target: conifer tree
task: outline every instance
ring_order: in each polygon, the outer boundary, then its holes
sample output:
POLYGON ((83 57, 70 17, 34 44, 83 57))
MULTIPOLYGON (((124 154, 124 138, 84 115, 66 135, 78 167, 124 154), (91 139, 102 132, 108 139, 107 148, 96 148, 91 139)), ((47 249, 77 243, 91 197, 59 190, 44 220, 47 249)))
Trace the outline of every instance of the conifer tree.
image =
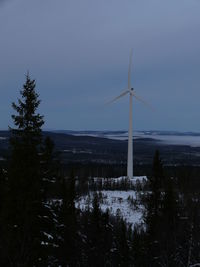
POLYGON ((57 182, 56 181, 56 179, 58 175, 57 170, 56 163, 54 157, 54 143, 48 135, 44 140, 41 150, 41 157, 42 177, 42 185, 44 191, 43 192, 42 196, 44 201, 48 199, 48 193, 50 190, 51 183, 57 182))
POLYGON ((44 234, 41 242, 43 246, 43 252, 44 258, 49 267, 57 265, 57 261, 55 249, 57 245, 57 237, 56 226, 57 216, 58 216, 56 207, 53 204, 51 200, 55 197, 55 188, 57 188, 58 173, 57 169, 57 165, 54 156, 54 143, 48 135, 44 140, 42 145, 41 152, 41 175, 42 179, 41 180, 41 188, 42 210, 43 219, 41 222, 40 229, 44 234))
POLYGON ((119 260, 118 261, 120 266, 124 267, 129 266, 130 262, 129 248, 127 240, 127 227, 123 219, 120 219, 119 224, 119 229, 117 235, 117 244, 119 256, 119 260))
MULTIPOLYGON (((3 205, 5 201, 6 186, 5 181, 5 177, 4 173, 3 168, 0 167, 0 236, 2 237, 3 232, 3 228, 2 227, 4 222, 2 221, 2 217, 3 205)), ((0 261, 2 265, 4 263, 2 262, 4 257, 4 246, 2 238, 0 238, 0 261)))
POLYGON ((165 255, 166 260, 170 266, 177 265, 178 267, 176 260, 178 237, 178 227, 177 229, 178 221, 177 215, 178 211, 177 202, 176 203, 177 197, 174 190, 174 182, 172 178, 168 178, 165 183, 164 194, 162 202, 163 202, 162 207, 161 213, 160 227, 165 230, 163 231, 161 230, 159 235, 161 246, 162 244, 162 254, 165 255))
POLYGON ((28 73, 22 90, 20 92, 21 98, 19 99, 17 104, 13 102, 12 106, 16 113, 12 117, 16 128, 10 129, 11 133, 10 143, 11 155, 8 177, 8 193, 5 210, 4 211, 4 228, 5 256, 7 260, 7 266, 25 267, 26 266, 42 266, 43 260, 41 245, 41 234, 40 227, 42 215, 41 186, 40 161, 40 147, 42 138, 41 129, 44 122, 43 117, 37 112, 40 102, 38 99, 38 95, 35 90, 35 80, 31 80, 28 73))
POLYGON ((95 192, 92 203, 92 209, 90 218, 90 222, 89 237, 90 248, 89 249, 89 266, 93 266, 95 263, 96 261, 96 266, 103 266, 103 261, 104 255, 102 256, 101 238, 102 234, 102 224, 101 220, 102 218, 102 214, 100 208, 98 194, 95 192))
POLYGON ((2 208, 4 200, 5 190, 5 176, 3 170, 4 169, 0 167, 0 220, 1 218, 2 208))
POLYGON ((64 177, 62 180, 62 185, 61 183, 62 191, 62 204, 59 213, 60 232, 59 253, 59 259, 61 266, 78 266, 79 257, 78 256, 78 249, 77 244, 78 240, 77 229, 77 218, 75 204, 75 197, 76 193, 75 188, 75 179, 73 173, 72 173, 70 177, 66 179, 64 177))
POLYGON ((156 150, 154 155, 152 171, 152 175, 149 179, 149 183, 150 193, 147 194, 146 205, 146 212, 145 219, 147 231, 147 249, 149 256, 149 263, 150 263, 154 266, 158 266, 159 244, 160 227, 161 205, 162 207, 161 191, 163 179, 163 168, 158 149, 156 150))

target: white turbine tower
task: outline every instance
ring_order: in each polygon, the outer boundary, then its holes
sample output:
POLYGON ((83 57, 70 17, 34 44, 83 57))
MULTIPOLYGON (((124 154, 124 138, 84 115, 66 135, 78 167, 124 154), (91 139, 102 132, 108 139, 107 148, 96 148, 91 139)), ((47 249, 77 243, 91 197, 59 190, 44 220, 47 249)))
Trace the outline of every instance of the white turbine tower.
POLYGON ((129 62, 128 77, 128 87, 126 90, 122 91, 122 93, 111 101, 109 103, 115 102, 115 101, 124 96, 127 94, 129 94, 129 122, 128 141, 128 151, 127 170, 127 176, 130 180, 133 176, 133 113, 132 109, 133 101, 133 97, 134 97, 138 100, 149 106, 147 103, 135 94, 135 91, 133 87, 131 87, 131 75, 132 57, 132 51, 131 49, 129 62))

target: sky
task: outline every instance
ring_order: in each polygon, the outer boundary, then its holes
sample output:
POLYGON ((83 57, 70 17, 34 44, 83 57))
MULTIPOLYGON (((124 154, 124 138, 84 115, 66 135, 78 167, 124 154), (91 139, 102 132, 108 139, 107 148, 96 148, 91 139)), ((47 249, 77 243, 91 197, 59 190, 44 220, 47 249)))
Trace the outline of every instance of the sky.
POLYGON ((8 125, 12 126, 11 114, 13 114, 11 103, 16 101, 25 79, 25 74, 29 71, 31 78, 36 79, 36 91, 40 94, 41 103, 39 111, 45 118, 44 129, 71 130, 126 130, 128 126, 128 96, 110 105, 103 105, 116 96, 127 87, 129 54, 132 47, 133 53, 132 84, 137 94, 154 107, 154 112, 139 102, 133 101, 133 129, 138 130, 163 130, 196 131, 200 133, 200 0, 71 0, 0 0, 0 125, 0 129, 7 129, 8 125))

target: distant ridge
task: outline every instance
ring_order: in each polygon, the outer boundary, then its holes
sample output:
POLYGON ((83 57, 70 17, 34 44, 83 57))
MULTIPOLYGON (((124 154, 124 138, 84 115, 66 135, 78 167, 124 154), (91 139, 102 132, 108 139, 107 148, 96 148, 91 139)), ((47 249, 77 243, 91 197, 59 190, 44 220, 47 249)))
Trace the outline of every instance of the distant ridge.
MULTIPOLYGON (((73 134, 71 135, 78 134, 82 134, 80 135, 86 134, 84 135, 91 134, 103 135, 106 134, 124 134, 128 132, 124 130, 46 130, 44 131, 51 132, 61 133, 68 134, 73 134)), ((134 132, 134 135, 142 134, 147 135, 166 135, 183 136, 200 136, 200 132, 184 131, 174 131, 156 130, 139 130, 134 132)))
MULTIPOLYGON (((48 136, 55 142, 55 150, 59 151, 62 162, 66 163, 70 162, 91 163, 118 164, 119 162, 125 164, 127 160, 127 143, 128 135, 127 131, 91 131, 55 130, 53 131, 43 131, 44 136, 48 136)), ((133 133, 135 140, 134 144, 135 156, 134 160, 138 165, 145 164, 152 164, 152 158, 156 149, 159 149, 166 164, 188 164, 197 166, 200 166, 200 133, 168 131, 138 131, 133 133)), ((6 157, 9 145, 9 139, 10 131, 0 131, 0 163, 6 157)))

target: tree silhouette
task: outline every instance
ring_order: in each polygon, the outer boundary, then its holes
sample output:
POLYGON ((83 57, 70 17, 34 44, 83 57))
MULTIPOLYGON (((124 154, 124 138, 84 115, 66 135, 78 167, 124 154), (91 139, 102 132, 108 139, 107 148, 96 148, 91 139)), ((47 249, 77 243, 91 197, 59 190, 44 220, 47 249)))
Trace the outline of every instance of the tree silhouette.
POLYGON ((12 115, 15 127, 14 129, 10 128, 11 134, 10 142, 11 154, 8 176, 8 194, 5 208, 4 209, 4 230, 5 256, 8 262, 7 266, 41 266, 43 259, 41 245, 42 232, 41 234, 40 227, 42 215, 41 186, 40 159, 40 147, 42 138, 41 127, 44 123, 43 118, 37 111, 40 101, 38 99, 38 95, 35 91, 35 80, 31 80, 28 73, 22 90, 20 92, 21 98, 18 100, 18 104, 12 103, 13 108, 17 114, 12 115))

